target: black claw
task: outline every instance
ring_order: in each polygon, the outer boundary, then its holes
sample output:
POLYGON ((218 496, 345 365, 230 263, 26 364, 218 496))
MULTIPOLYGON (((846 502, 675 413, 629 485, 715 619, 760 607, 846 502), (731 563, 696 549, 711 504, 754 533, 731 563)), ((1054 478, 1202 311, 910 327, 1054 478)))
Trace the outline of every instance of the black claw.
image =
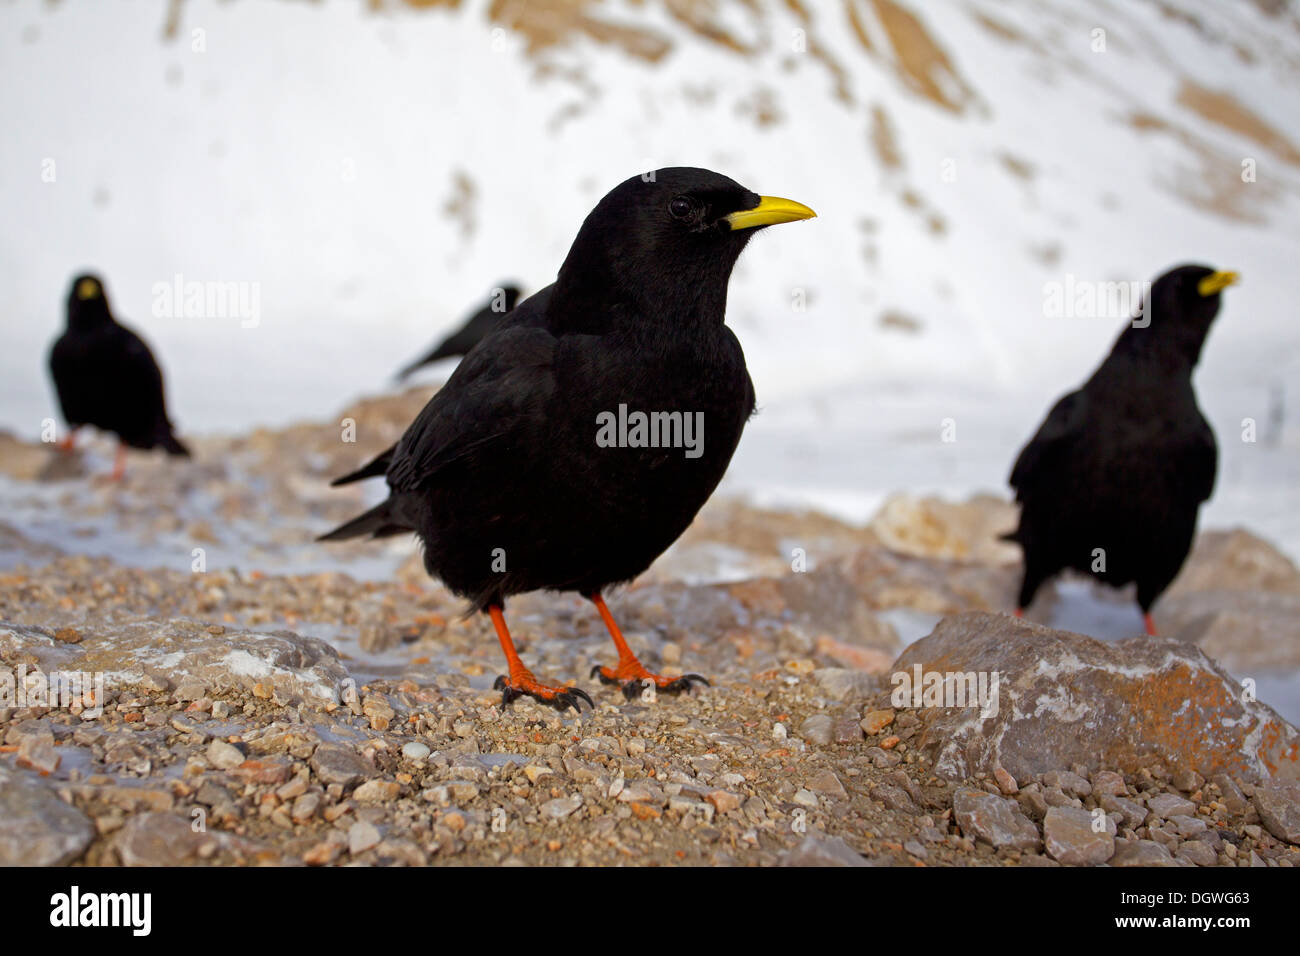
POLYGON ((594 703, 592 699, 584 690, 574 687, 570 693, 570 697, 575 698, 572 703, 574 709, 581 712, 575 699, 579 698, 585 701, 590 708, 594 710, 594 703))
POLYGON ((585 701, 591 709, 595 709, 593 700, 584 690, 575 687, 547 698, 532 692, 510 686, 505 675, 498 675, 492 687, 502 691, 502 708, 505 709, 521 696, 527 696, 545 705, 553 707, 561 712, 571 707, 580 714, 579 700, 585 701))
POLYGON ((683 692, 691 692, 693 688, 692 681, 696 681, 705 686, 711 686, 710 682, 702 675, 692 673, 680 676, 670 683, 660 688, 660 692, 671 694, 677 694, 683 692))
POLYGON ((684 692, 690 692, 693 687, 693 681, 705 686, 711 686, 710 682, 701 675, 692 673, 683 675, 668 683, 661 686, 646 679, 635 679, 623 682, 622 689, 624 695, 629 701, 637 698, 648 686, 655 686, 657 693, 674 695, 684 692))
POLYGON ((621 682, 616 678, 611 678, 604 675, 601 665, 597 665, 592 668, 590 677, 599 679, 601 683, 607 685, 618 684, 621 682))

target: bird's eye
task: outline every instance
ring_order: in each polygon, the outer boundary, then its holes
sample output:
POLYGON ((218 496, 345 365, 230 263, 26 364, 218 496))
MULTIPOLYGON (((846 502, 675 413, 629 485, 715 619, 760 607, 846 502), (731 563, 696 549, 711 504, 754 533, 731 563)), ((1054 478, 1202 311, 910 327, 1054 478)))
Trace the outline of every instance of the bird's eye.
POLYGON ((689 217, 692 211, 692 203, 687 199, 683 197, 677 197, 670 201, 669 206, 669 212, 674 218, 681 219, 685 219, 689 217))

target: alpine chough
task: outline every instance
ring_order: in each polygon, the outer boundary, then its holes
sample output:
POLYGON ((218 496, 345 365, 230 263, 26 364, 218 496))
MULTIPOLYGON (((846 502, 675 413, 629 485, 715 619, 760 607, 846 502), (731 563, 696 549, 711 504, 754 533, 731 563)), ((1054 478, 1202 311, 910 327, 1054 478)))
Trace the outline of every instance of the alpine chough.
POLYGON ((1156 633, 1149 609, 1178 573, 1190 551, 1200 504, 1212 494, 1217 470, 1217 447, 1213 432, 1197 404, 1191 378, 1212 323, 1220 309, 1222 290, 1236 281, 1238 274, 1185 264, 1162 275, 1151 286, 1142 309, 1119 336, 1107 358, 1083 386, 1060 399, 1016 461, 1009 481, 1022 508, 1018 529, 1005 537, 1019 543, 1024 553, 1024 573, 1016 614, 1021 615, 1042 583, 1066 568, 1079 570, 1117 588, 1134 581, 1148 634, 1156 633))
POLYGON ((445 358, 465 355, 476 344, 499 325, 503 317, 515 308, 521 294, 520 289, 511 283, 497 287, 493 290, 486 304, 466 320, 462 326, 431 349, 427 354, 408 365, 398 372, 397 381, 403 380, 419 368, 445 358))
POLYGON ((166 414, 162 376, 150 349, 137 334, 113 318, 101 279, 89 274, 74 278, 67 299, 67 330, 54 344, 48 361, 62 411, 71 431, 61 444, 69 450, 73 447, 76 430, 86 424, 117 435, 120 439, 112 478, 121 479, 125 466, 125 448, 151 449, 159 446, 170 454, 189 457, 189 450, 173 435, 173 427, 166 414))
POLYGON ((717 172, 694 168, 667 168, 633 177, 609 192, 586 218, 553 284, 521 303, 504 324, 471 351, 394 446, 337 484, 384 473, 390 490, 387 500, 323 537, 322 541, 414 531, 422 540, 426 570, 491 618, 510 670, 495 682, 506 703, 523 694, 562 709, 591 699, 581 688, 543 684, 524 666, 513 645, 503 613, 508 596, 539 589, 577 592, 593 602, 618 650, 617 666, 592 669, 605 683, 619 683, 630 698, 650 683, 662 693, 686 690, 701 676, 665 677, 648 671, 630 650, 601 595, 606 588, 637 577, 684 531, 722 478, 756 401, 740 343, 724 322, 729 278, 735 261, 758 228, 814 217, 812 209, 787 199, 759 196, 717 172))

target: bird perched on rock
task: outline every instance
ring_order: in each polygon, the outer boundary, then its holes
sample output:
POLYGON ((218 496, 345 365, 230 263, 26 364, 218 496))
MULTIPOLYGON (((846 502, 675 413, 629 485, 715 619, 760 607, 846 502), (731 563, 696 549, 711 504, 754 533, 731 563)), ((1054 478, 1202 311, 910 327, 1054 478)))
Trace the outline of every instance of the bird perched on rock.
POLYGON ((484 306, 476 312, 457 330, 443 340, 425 355, 402 369, 396 376, 400 382, 419 368, 445 358, 465 355, 483 338, 500 325, 504 316, 514 309, 520 297, 520 290, 516 285, 508 284, 495 288, 484 306))
POLYGON ((76 430, 86 424, 118 435, 119 444, 112 478, 118 480, 124 475, 126 446, 145 450, 160 447, 172 455, 189 457, 189 450, 176 438, 165 408, 162 375, 150 349, 136 333, 114 320, 101 280, 95 275, 81 275, 74 279, 67 300, 67 330, 54 344, 48 361, 64 417, 71 431, 62 444, 65 449, 73 448, 76 430))
POLYGON ((651 683, 660 693, 687 690, 700 675, 672 678, 650 673, 632 653, 601 596, 604 589, 639 576, 686 528, 720 481, 756 402, 740 343, 724 323, 729 276, 740 253, 760 227, 814 217, 812 209, 793 201, 757 195, 724 175, 698 168, 668 168, 629 179, 609 192, 586 218, 553 284, 526 300, 467 356, 394 447, 335 485, 384 473, 391 492, 385 501, 325 536, 323 540, 414 532, 422 539, 426 569, 492 619, 510 671, 495 683, 507 704, 521 693, 562 709, 592 699, 581 689, 543 684, 525 667, 516 652, 502 612, 508 596, 540 589, 577 592, 593 602, 617 647, 619 663, 592 672, 632 696, 651 683))
POLYGON ((1021 544, 1025 566, 1016 615, 1030 604, 1040 584, 1065 569, 1076 569, 1118 588, 1134 581, 1148 634, 1156 633, 1149 609, 1178 573, 1192 546, 1199 506, 1213 491, 1217 467, 1217 448, 1213 432, 1198 406, 1191 379, 1208 332, 1221 306, 1221 291, 1237 280, 1237 274, 1186 264, 1168 271, 1152 284, 1142 309, 1122 332, 1104 362, 1081 388, 1062 397, 1016 460, 1010 479, 1021 507, 1018 529, 1005 537, 1021 544))

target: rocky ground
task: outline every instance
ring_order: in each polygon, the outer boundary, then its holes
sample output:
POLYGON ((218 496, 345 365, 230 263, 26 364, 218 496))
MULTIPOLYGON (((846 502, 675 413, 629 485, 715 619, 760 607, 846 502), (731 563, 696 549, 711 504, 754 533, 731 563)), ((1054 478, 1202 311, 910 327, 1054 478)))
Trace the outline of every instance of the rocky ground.
POLYGON ((134 456, 122 485, 96 480, 102 452, 62 458, 46 448, 0 438, 0 495, 8 521, 0 527, 0 864, 557 864, 1294 866, 1300 858, 1300 732, 1254 695, 1253 673, 1290 674, 1300 663, 1300 571, 1266 542, 1243 531, 1208 531, 1155 616, 1166 637, 1103 642, 1036 623, 1054 619, 1050 593, 1020 622, 1005 615, 1015 589, 1017 552, 995 540, 1014 520, 1008 504, 992 497, 956 504, 897 497, 865 528, 815 514, 765 511, 723 497, 709 505, 683 540, 638 583, 612 596, 610 604, 642 659, 668 673, 704 672, 713 683, 690 696, 630 700, 586 675, 614 651, 595 613, 573 596, 525 595, 510 605, 523 656, 543 679, 574 680, 593 694, 596 709, 559 714, 525 699, 504 710, 491 684, 503 665, 490 627, 426 575, 408 543, 315 545, 311 536, 354 514, 368 490, 329 490, 324 482, 390 442, 428 394, 418 390, 352 408, 336 423, 196 441, 192 463, 134 456), (994 706, 894 693, 894 675, 998 674, 994 706), (53 672, 103 674, 102 696, 66 707, 16 698, 53 672))

